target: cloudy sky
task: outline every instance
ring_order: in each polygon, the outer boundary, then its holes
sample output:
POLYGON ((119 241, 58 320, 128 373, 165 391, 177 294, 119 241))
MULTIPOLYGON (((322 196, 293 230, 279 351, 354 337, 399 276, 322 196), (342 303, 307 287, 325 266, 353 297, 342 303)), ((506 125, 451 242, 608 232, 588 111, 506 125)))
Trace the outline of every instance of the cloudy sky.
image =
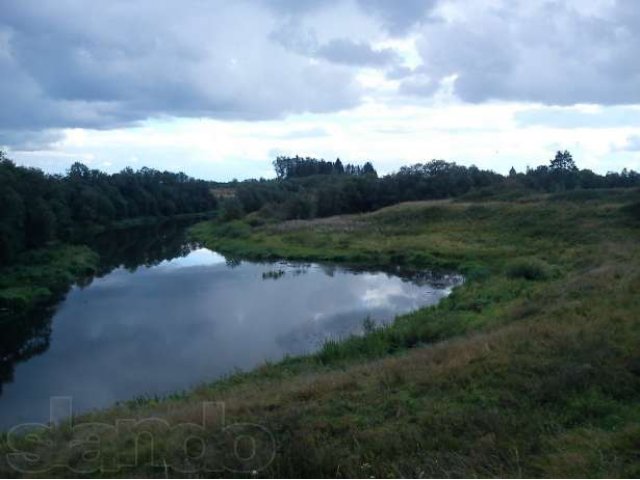
POLYGON ((111 172, 128 166, 180 170, 197 177, 222 180, 272 175, 270 162, 279 154, 296 154, 358 162, 372 160, 380 172, 390 172, 402 165, 438 158, 505 172, 513 165, 518 171, 547 161, 557 149, 571 149, 579 166, 601 172, 640 167, 640 0, 117 0, 90 2, 81 0, 0 0, 0 145, 16 162, 62 173, 74 160, 111 172))

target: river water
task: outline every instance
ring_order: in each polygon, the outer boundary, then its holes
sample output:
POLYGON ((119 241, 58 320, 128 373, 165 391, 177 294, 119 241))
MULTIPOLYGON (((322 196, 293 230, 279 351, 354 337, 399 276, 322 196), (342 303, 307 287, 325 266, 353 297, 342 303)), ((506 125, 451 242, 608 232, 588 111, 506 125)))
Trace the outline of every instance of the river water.
POLYGON ((267 361, 277 361, 285 356, 315 352, 328 340, 362 333, 364 320, 368 317, 378 325, 393 321, 395 316, 437 302, 462 280, 459 276, 423 273, 365 271, 330 265, 283 262, 261 263, 226 258, 215 252, 187 243, 179 227, 169 231, 143 231, 113 234, 95 243, 104 263, 100 275, 73 287, 59 304, 16 330, 3 327, 2 350, 8 352, 0 365, 0 428, 5 429, 20 423, 46 421, 49 417, 49 404, 52 397, 71 397, 75 414, 139 396, 165 395, 211 381, 239 370, 251 369, 267 361))

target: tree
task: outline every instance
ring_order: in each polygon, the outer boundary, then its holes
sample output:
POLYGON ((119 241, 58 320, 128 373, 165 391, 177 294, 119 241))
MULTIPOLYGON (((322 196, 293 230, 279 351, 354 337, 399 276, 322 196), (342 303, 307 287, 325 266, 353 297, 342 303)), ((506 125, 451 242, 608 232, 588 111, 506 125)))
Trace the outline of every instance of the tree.
POLYGON ((550 166, 551 170, 555 171, 559 171, 574 172, 578 170, 571 154, 569 151, 565 150, 564 152, 558 151, 554 159, 550 161, 550 166))
POLYGON ((344 174, 345 170, 340 158, 337 158, 335 163, 334 164, 334 172, 337 174, 344 174))
POLYGON ((362 170, 362 174, 367 175, 369 175, 377 177, 377 173, 373 166, 370 162, 366 162, 363 166, 362 170))
POLYGON ((24 231, 25 209, 22 197, 10 186, 0 185, 0 265, 8 263, 21 248, 24 240, 24 231))
POLYGON ((75 179, 86 179, 90 177, 90 172, 89 168, 85 165, 79 162, 75 162, 68 170, 68 177, 75 179))
POLYGON ((230 197, 223 200, 220 204, 220 209, 219 218, 224 221, 236 220, 243 217, 245 213, 239 200, 235 197, 230 197))
POLYGON ((512 166, 509 172, 509 177, 513 178, 516 177, 517 173, 514 167, 512 166))
POLYGON ((277 178, 280 179, 286 178, 289 169, 290 159, 282 156, 278 156, 273 162, 274 170, 275 168, 277 178))
POLYGON ((28 205, 26 219, 24 228, 25 230, 25 239, 28 247, 37 247, 46 243, 54 237, 56 217, 47 203, 41 198, 37 198, 28 205))
POLYGON ((40 247, 50 241, 74 241, 87 228, 98 226, 108 226, 111 222, 143 215, 168 215, 206 211, 215 208, 216 202, 208 182, 192 179, 181 173, 177 174, 146 168, 136 171, 129 168, 112 175, 88 167, 80 163, 74 163, 65 175, 48 175, 38 169, 17 166, 0 151, 0 266, 9 263, 23 250, 40 247))
POLYGON ((284 208, 285 214, 287 219, 306 219, 314 216, 314 204, 312 198, 308 195, 299 194, 291 196, 285 203, 284 208))

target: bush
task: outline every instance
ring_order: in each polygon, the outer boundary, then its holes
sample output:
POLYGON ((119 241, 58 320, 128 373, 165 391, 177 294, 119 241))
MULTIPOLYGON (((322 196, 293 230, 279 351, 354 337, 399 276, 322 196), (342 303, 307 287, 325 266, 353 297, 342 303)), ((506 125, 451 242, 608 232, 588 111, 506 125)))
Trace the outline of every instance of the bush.
POLYGON ((623 190, 615 189, 577 189, 553 194, 548 197, 548 201, 571 201, 575 202, 596 201, 606 199, 610 199, 613 197, 627 193, 623 190))
POLYGON ((539 259, 531 258, 533 259, 520 259, 510 263, 507 267, 507 276, 511 278, 523 278, 527 280, 543 280, 549 278, 550 274, 550 269, 548 265, 539 259))
POLYGON ((640 220, 640 201, 638 201, 623 207, 624 211, 629 214, 637 220, 640 220))
POLYGON ((249 236, 251 232, 251 227, 245 223, 241 221, 236 220, 231 222, 221 224, 216 226, 215 233, 217 236, 229 238, 245 238, 249 236))
POLYGON ((227 222, 240 219, 244 216, 244 212, 241 204, 237 198, 233 197, 232 198, 228 198, 223 201, 220 206, 219 218, 223 221, 227 222))
POLYGON ((491 271, 486 267, 478 265, 473 264, 467 266, 463 268, 463 274, 466 281, 481 281, 486 279, 491 275, 491 271))

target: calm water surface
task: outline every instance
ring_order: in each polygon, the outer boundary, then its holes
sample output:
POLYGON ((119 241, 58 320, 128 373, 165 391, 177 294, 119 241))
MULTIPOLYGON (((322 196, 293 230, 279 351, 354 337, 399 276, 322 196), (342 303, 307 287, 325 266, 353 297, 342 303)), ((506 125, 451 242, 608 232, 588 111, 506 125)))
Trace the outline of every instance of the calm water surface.
POLYGON ((0 393, 0 429, 20 423, 45 421, 48 417, 50 396, 72 396, 74 413, 105 406, 140 395, 162 395, 213 380, 238 369, 249 369, 269 360, 277 360, 288 354, 315 352, 328 339, 362 333, 364 319, 368 316, 378 324, 391 322, 395 315, 437 302, 461 281, 460 277, 419 274, 404 277, 375 271, 365 272, 323 265, 282 263, 263 264, 244 261, 229 261, 217 253, 160 236, 153 246, 129 242, 137 251, 137 259, 119 262, 112 257, 102 274, 84 286, 75 286, 43 323, 33 326, 27 335, 16 335, 20 345, 7 346, 8 339, 3 340, 3 349, 12 352, 3 359, 0 393), (144 258, 152 248, 159 249, 152 258, 144 258))

